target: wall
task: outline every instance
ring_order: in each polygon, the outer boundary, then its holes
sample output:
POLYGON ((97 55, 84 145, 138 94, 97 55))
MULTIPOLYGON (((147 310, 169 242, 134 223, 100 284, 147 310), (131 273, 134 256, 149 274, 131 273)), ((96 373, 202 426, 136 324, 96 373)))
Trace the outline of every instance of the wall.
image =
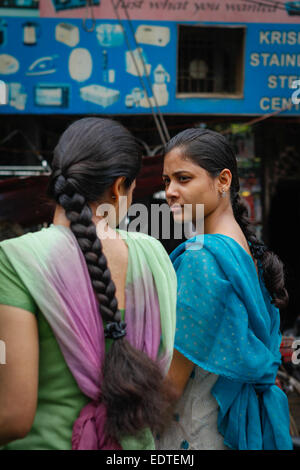
POLYGON ((166 90, 158 100, 161 112, 168 114, 188 114, 257 115, 277 112, 283 115, 299 115, 299 104, 291 104, 291 95, 299 92, 291 88, 292 82, 300 78, 300 15, 291 15, 282 7, 260 7, 255 3, 239 1, 200 2, 196 0, 175 1, 167 0, 138 0, 126 1, 114 0, 115 10, 110 2, 104 0, 90 8, 69 8, 68 5, 81 5, 83 0, 41 0, 39 5, 33 0, 10 0, 17 3, 18 8, 0 8, 0 79, 8 85, 8 104, 0 106, 1 114, 103 114, 150 114, 152 106, 156 105, 154 98, 149 102, 144 91, 145 86, 149 96, 153 96, 152 85, 164 75, 166 90), (244 83, 242 96, 238 98, 180 98, 176 96, 177 39, 179 22, 187 24, 216 25, 237 25, 246 27, 246 36, 244 58, 244 83), (146 66, 146 73, 134 39, 138 39, 146 66), (59 1, 63 9, 55 11, 54 4, 59 1), (137 75, 136 64, 143 76, 141 80, 137 75), (134 52, 135 62, 129 49, 134 52))

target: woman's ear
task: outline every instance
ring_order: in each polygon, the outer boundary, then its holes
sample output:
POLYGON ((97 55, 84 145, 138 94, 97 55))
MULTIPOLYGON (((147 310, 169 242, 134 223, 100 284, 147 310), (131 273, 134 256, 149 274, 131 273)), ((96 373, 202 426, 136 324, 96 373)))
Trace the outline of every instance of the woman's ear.
POLYGON ((117 178, 111 187, 110 195, 113 200, 118 201, 120 196, 123 196, 125 193, 125 187, 124 183, 125 181, 125 177, 123 176, 118 178, 117 178))
POLYGON ((232 178, 232 174, 230 170, 228 169, 223 169, 220 173, 218 177, 218 183, 219 189, 221 192, 224 191, 229 191, 231 184, 232 178))

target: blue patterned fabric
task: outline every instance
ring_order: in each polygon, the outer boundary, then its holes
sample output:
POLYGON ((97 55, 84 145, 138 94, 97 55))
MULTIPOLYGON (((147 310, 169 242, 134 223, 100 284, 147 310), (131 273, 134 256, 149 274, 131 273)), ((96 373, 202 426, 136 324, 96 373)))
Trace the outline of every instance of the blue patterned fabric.
POLYGON ((270 296, 263 282, 261 269, 258 276, 253 260, 241 246, 233 239, 224 235, 214 234, 194 237, 176 248, 171 255, 178 280, 177 326, 175 341, 175 348, 194 363, 219 377, 211 392, 219 404, 218 427, 226 445, 233 449, 245 450, 274 449, 293 449, 289 429, 289 409, 286 395, 274 384, 281 358, 279 349, 281 340, 279 311, 271 302, 270 296))

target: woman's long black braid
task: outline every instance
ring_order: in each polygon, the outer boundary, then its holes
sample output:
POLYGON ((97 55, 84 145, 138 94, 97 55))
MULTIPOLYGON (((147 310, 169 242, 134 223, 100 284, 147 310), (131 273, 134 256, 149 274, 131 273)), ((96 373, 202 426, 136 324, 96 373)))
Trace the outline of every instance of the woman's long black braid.
POLYGON ((283 264, 276 254, 270 251, 264 243, 257 238, 253 225, 249 221, 247 206, 243 201, 239 194, 240 187, 236 157, 230 145, 224 136, 211 130, 205 129, 194 128, 182 131, 170 140, 166 146, 165 153, 166 154, 175 148, 180 148, 185 156, 204 169, 213 177, 218 176, 222 170, 226 168, 230 170, 232 175, 232 179, 230 191, 230 195, 233 212, 236 220, 240 226, 248 242, 251 253, 261 266, 265 284, 271 296, 273 303, 279 308, 286 308, 288 301, 288 294, 285 287, 285 277, 283 264))
POLYGON ((270 251, 264 243, 257 238, 253 225, 249 222, 248 209, 238 193, 236 193, 232 199, 232 206, 234 215, 242 230, 249 244, 249 247, 252 255, 260 264, 262 268, 265 284, 272 298, 272 302, 280 309, 286 307, 288 302, 288 294, 285 285, 285 281, 284 268, 283 264, 279 258, 274 252, 270 251))
POLYGON ((115 293, 115 286, 108 268, 106 258, 102 250, 102 245, 96 233, 96 227, 92 220, 92 212, 84 197, 77 193, 72 183, 72 179, 67 179, 61 174, 56 180, 54 187, 54 193, 57 203, 64 208, 66 216, 71 222, 70 227, 84 255, 91 278, 95 293, 101 307, 101 314, 104 320, 108 322, 120 322, 121 318, 115 293))

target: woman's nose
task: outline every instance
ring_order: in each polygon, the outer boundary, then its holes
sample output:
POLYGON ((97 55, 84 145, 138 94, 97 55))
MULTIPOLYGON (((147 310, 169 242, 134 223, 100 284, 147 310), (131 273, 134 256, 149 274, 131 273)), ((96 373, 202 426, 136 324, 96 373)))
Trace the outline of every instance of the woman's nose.
POLYGON ((178 197, 178 188, 175 182, 170 182, 166 189, 166 197, 169 198, 173 198, 178 197))

